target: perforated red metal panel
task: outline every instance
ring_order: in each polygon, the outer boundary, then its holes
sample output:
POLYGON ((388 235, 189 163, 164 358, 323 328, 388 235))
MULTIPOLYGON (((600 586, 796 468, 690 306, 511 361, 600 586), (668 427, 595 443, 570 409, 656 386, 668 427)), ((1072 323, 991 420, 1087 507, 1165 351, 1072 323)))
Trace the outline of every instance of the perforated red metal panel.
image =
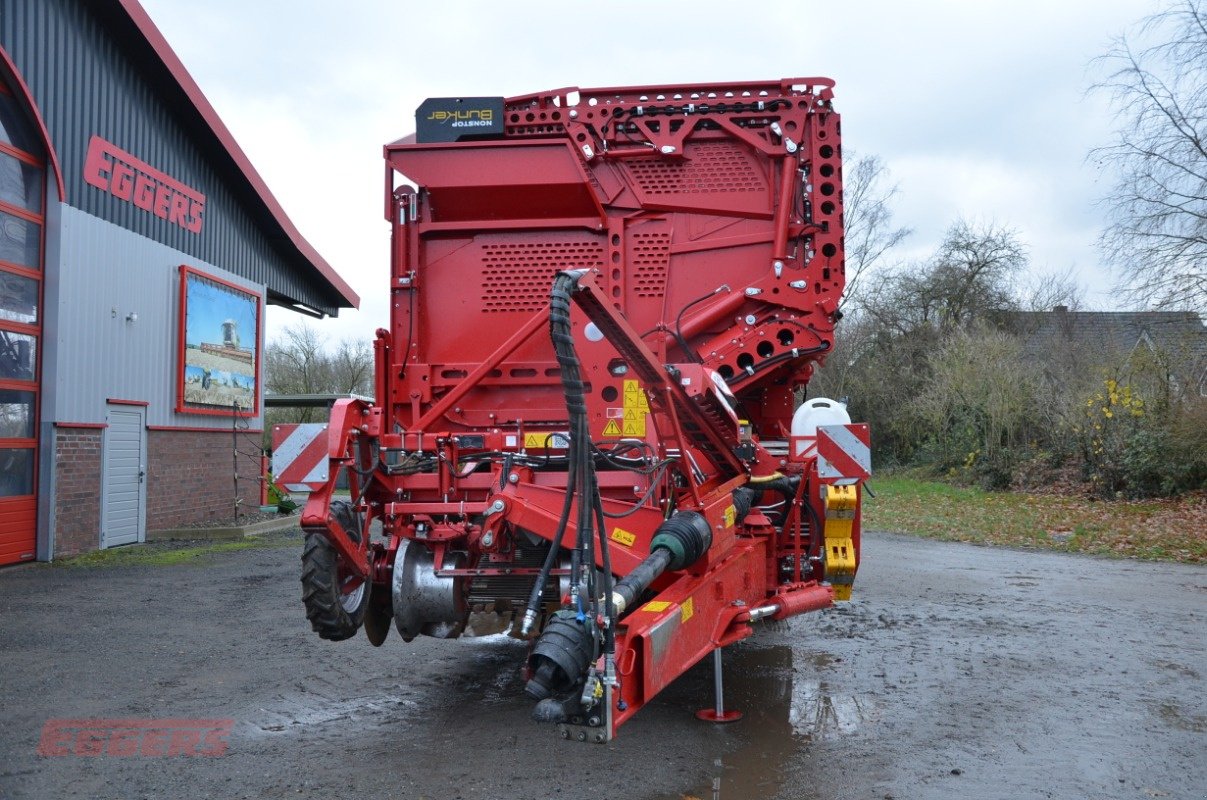
POLYGON ((487 243, 482 245, 482 270, 481 277, 483 312, 512 311, 537 311, 548 301, 549 289, 555 275, 559 270, 599 268, 603 265, 603 244, 598 241, 561 239, 547 242, 533 241, 510 243, 487 243))
POLYGON ((637 297, 663 297, 667 287, 671 237, 669 232, 632 233, 629 260, 631 271, 630 282, 637 297))
POLYGON ((634 161, 626 165, 635 183, 648 195, 687 194, 736 192, 765 192, 767 188, 765 174, 741 144, 719 142, 699 144, 688 148, 684 159, 678 161, 656 160, 634 161))

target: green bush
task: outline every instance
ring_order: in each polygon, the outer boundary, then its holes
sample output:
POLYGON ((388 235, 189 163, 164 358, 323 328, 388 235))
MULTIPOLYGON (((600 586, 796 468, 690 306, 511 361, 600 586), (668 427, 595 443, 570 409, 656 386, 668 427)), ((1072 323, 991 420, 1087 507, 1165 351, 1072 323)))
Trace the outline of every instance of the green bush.
POLYGON ((1200 398, 1189 397, 1178 403, 1149 404, 1131 384, 1108 379, 1100 390, 1087 399, 1085 406, 1085 423, 1081 431, 1086 476, 1102 495, 1109 497, 1122 496, 1133 498, 1171 495, 1203 487, 1207 481, 1207 404, 1200 398))

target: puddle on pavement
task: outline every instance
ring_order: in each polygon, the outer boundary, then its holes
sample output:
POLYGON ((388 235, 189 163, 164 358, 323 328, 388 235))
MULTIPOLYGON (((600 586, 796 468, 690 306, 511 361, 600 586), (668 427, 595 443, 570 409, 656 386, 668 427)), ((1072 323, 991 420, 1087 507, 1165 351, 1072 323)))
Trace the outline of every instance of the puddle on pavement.
MULTIPOLYGON (((875 708, 869 699, 849 693, 841 684, 846 669, 841 660, 823 652, 795 652, 787 645, 764 646, 750 641, 725 650, 725 708, 741 710, 744 716, 736 723, 717 727, 710 748, 701 754, 712 767, 709 783, 665 796, 662 800, 757 800, 776 796, 787 783, 807 787, 808 777, 795 772, 798 757, 820 743, 856 734, 875 718, 875 708)), ((266 703, 244 729, 244 735, 255 737, 277 736, 344 719, 364 719, 374 725, 405 725, 426 694, 424 689, 397 684, 371 696, 332 699, 319 690, 279 695, 266 703)), ((446 678, 444 696, 473 697, 476 704, 514 704, 522 688, 515 665, 524 646, 501 635, 465 641, 475 667, 446 678)), ((680 680, 686 682, 675 695, 713 700, 712 658, 708 658, 680 680)))
MULTIPOLYGON (((825 678, 830 674, 841 679, 841 664, 833 674, 827 668, 838 661, 825 652, 795 653, 789 646, 756 647, 740 645, 724 652, 725 707, 743 711, 743 719, 722 729, 728 738, 717 741, 716 752, 709 754, 713 774, 709 783, 667 796, 662 800, 759 800, 776 796, 788 781, 807 786, 804 776, 790 774, 794 759, 816 743, 854 734, 874 718, 874 707, 869 700, 843 691, 841 687, 825 678)), ((711 657, 706 667, 696 672, 696 679, 708 682, 699 695, 712 697, 711 657)))

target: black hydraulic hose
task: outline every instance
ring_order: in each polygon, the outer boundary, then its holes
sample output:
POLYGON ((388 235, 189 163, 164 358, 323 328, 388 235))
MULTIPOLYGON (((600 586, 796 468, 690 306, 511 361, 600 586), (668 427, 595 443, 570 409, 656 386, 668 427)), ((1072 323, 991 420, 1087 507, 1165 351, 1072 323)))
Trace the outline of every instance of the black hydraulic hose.
POLYGON ((610 559, 610 553, 606 537, 606 526, 600 497, 597 488, 594 494, 594 509, 600 544, 601 562, 603 581, 604 612, 607 623, 604 633, 604 653, 610 656, 615 654, 614 630, 615 610, 612 594, 613 590, 613 576, 610 559))
POLYGON ((667 469, 672 462, 668 460, 661 463, 656 472, 652 475, 650 487, 645 493, 636 503, 633 507, 623 512, 611 513, 604 511, 603 516, 615 519, 624 518, 632 515, 646 507, 645 505, 660 486, 667 469))
MULTIPOLYGON (((590 463, 589 445, 584 447, 587 431, 584 414, 575 420, 575 429, 574 466, 577 472, 578 515, 577 520, 577 547, 581 552, 579 569, 585 571, 587 595, 590 604, 594 603, 596 595, 594 576, 594 537, 593 533, 594 513, 592 495, 594 484, 593 463, 590 463)), ((592 612, 592 608, 588 607, 587 611, 592 612)))
POLYGON ((729 286, 725 284, 708 293, 691 301, 679 310, 675 320, 673 335, 684 352, 686 358, 696 363, 702 363, 700 356, 690 347, 681 331, 681 322, 684 315, 689 309, 723 291, 729 291, 729 286))
POLYGON ((743 372, 741 376, 736 375, 725 382, 729 383, 752 376, 777 364, 807 356, 829 351, 831 347, 828 344, 811 348, 796 348, 771 357, 752 365, 743 372))
MULTIPOLYGON (((591 612, 596 596, 594 574, 594 562, 593 507, 588 501, 591 478, 581 450, 576 453, 578 464, 579 476, 577 542, 581 552, 579 569, 585 572, 587 597, 587 612, 591 612)), ((579 424, 580 431, 583 426, 579 424)))
MULTIPOLYGON (((582 271, 559 272, 554 281, 550 298, 550 333, 561 374, 561 378, 571 430, 571 441, 569 471, 575 474, 578 503, 576 526, 576 543, 572 573, 572 588, 580 604, 577 610, 581 616, 584 611, 578 577, 580 570, 586 568, 587 611, 598 613, 598 593, 595 585, 594 530, 596 506, 600 504, 587 417, 584 385, 572 333, 570 315, 572 296, 582 271)), ((601 562, 608 561, 606 536, 602 524, 600 532, 601 562)))
MULTIPOLYGON (((797 476, 787 476, 779 475, 771 479, 749 483, 734 490, 733 495, 737 522, 743 521, 751 509, 755 506, 755 502, 762 493, 768 491, 775 491, 781 494, 788 504, 792 503, 801 478, 797 476)), ((787 510, 783 515, 786 519, 787 510)))
POLYGON ((810 518, 810 550, 814 549, 815 544, 819 549, 824 533, 820 519, 808 496, 802 497, 802 504, 806 510, 810 518))
POLYGON ((560 550, 572 506, 575 487, 575 476, 572 471, 568 476, 565 497, 557 528, 557 532, 544 561, 531 591, 521 628, 521 635, 529 634, 541 607, 545 587, 560 550))

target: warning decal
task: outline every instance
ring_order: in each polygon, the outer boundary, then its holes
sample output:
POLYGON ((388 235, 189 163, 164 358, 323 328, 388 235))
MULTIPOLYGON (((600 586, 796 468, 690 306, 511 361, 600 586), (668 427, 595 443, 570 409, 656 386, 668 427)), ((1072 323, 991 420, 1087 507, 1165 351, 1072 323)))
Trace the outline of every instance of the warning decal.
POLYGON ((626 547, 632 547, 636 539, 635 534, 624 530, 620 528, 615 528, 610 537, 614 541, 626 547))
POLYGON ((568 432, 531 432, 524 435, 524 448, 531 448, 560 449, 569 447, 569 436, 568 432))
POLYGON ((624 411, 623 428, 623 435, 630 437, 644 437, 646 433, 646 418, 649 411, 647 398, 638 381, 634 379, 626 379, 624 383, 623 404, 624 411))
POLYGON ((622 437, 644 438, 647 434, 647 418, 650 410, 647 397, 639 382, 634 379, 626 379, 623 383, 623 407, 609 407, 604 410, 607 421, 601 434, 606 437, 622 437))

